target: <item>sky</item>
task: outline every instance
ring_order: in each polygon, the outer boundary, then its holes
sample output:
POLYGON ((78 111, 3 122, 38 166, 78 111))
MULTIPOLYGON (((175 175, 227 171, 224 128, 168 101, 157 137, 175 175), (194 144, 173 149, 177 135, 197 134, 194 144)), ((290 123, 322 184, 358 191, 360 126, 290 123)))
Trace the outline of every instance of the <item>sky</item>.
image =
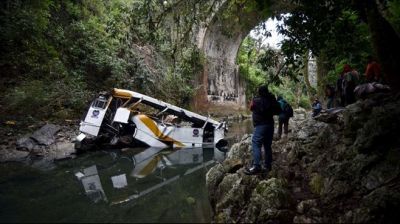
POLYGON ((282 22, 278 22, 276 19, 272 19, 270 18, 265 22, 266 26, 266 29, 271 32, 272 37, 266 37, 262 35, 257 35, 257 33, 254 29, 250 32, 250 36, 254 38, 258 38, 261 37, 263 45, 268 46, 268 45, 276 49, 280 49, 280 45, 279 44, 284 38, 285 37, 277 33, 276 26, 278 24, 282 24, 282 22))

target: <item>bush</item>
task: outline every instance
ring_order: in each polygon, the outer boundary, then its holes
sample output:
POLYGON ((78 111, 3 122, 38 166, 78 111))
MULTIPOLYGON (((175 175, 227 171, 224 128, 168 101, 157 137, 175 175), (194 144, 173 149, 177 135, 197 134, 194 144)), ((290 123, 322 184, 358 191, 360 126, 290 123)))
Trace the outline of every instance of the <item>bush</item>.
POLYGON ((43 81, 37 80, 33 80, 31 81, 27 81, 16 87, 12 91, 5 95, 5 101, 8 105, 7 106, 10 111, 7 112, 20 115, 25 114, 40 114, 48 112, 48 106, 51 100, 48 93, 48 86, 43 81))
POLYGON ((23 82, 22 84, 14 88, 12 91, 5 95, 5 103, 7 103, 6 110, 9 116, 14 115, 22 115, 34 117, 40 119, 46 119, 58 114, 63 114, 62 118, 72 118, 78 114, 80 114, 85 107, 91 94, 87 91, 83 82, 72 78, 66 78, 54 81, 32 80, 23 82))

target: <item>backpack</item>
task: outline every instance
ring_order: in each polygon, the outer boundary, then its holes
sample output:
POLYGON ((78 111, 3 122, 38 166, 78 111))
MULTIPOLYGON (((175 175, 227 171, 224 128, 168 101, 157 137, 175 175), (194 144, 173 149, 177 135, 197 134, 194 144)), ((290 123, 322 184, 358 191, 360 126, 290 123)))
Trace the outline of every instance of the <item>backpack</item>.
POLYGON ((282 111, 286 116, 290 118, 291 117, 293 117, 293 109, 286 101, 283 107, 283 111, 282 111))
POLYGON ((272 114, 275 115, 279 115, 282 111, 280 104, 273 95, 272 97, 272 114))
POLYGON ((277 101, 273 95, 269 95, 267 98, 263 98, 259 97, 254 98, 252 102, 251 101, 250 109, 251 111, 256 112, 260 114, 264 114, 279 115, 277 114, 281 113, 281 109, 280 105, 277 101))

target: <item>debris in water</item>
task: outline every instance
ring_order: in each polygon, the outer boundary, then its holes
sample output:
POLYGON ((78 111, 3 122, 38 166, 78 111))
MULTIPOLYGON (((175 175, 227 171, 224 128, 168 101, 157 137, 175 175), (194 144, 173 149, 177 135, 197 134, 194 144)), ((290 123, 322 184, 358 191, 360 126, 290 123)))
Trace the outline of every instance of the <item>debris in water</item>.
POLYGON ((114 188, 117 188, 118 189, 126 187, 128 185, 127 183, 126 174, 122 174, 120 175, 111 177, 111 178, 114 188))

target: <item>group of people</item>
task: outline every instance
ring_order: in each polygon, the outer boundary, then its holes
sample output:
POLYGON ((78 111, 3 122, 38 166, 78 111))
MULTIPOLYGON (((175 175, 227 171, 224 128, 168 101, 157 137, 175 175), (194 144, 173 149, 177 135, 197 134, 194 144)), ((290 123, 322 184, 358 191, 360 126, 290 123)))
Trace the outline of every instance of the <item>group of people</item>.
MULTIPOLYGON (((271 147, 274 134, 274 115, 279 115, 278 138, 279 140, 282 135, 282 128, 285 135, 288 135, 288 128, 289 120, 293 115, 293 110, 289 103, 287 102, 280 96, 276 99, 274 95, 269 92, 267 86, 261 86, 258 90, 258 97, 255 97, 252 101, 250 107, 252 114, 254 129, 252 140, 252 151, 253 161, 250 167, 246 168, 244 174, 251 175, 262 173, 266 174, 271 171, 272 165, 272 151, 271 147), (262 147, 264 147, 264 170, 261 165, 262 159, 262 147)), ((335 98, 337 95, 340 99, 339 106, 345 106, 355 102, 354 90, 360 79, 358 72, 346 64, 336 83, 336 89, 329 85, 326 86, 325 90, 325 94, 327 98, 327 108, 329 109, 335 106, 335 98)), ((369 57, 364 79, 368 82, 382 82, 383 80, 380 69, 380 65, 371 57, 369 57)), ((312 105, 313 112, 312 117, 316 116, 321 112, 322 108, 321 102, 316 97, 312 105)))
MULTIPOLYGON (((372 56, 368 56, 368 62, 364 76, 365 77, 360 76, 358 72, 348 64, 344 64, 343 71, 339 75, 338 79, 337 79, 335 88, 330 85, 325 85, 325 96, 327 101, 326 108, 328 109, 332 108, 336 106, 344 107, 355 102, 356 100, 354 91, 357 85, 364 82, 374 82, 385 83, 384 78, 382 75, 380 65, 372 56)), ((321 112, 322 108, 321 102, 317 99, 315 99, 312 105, 313 112, 312 115, 313 117, 317 115, 321 112)))

